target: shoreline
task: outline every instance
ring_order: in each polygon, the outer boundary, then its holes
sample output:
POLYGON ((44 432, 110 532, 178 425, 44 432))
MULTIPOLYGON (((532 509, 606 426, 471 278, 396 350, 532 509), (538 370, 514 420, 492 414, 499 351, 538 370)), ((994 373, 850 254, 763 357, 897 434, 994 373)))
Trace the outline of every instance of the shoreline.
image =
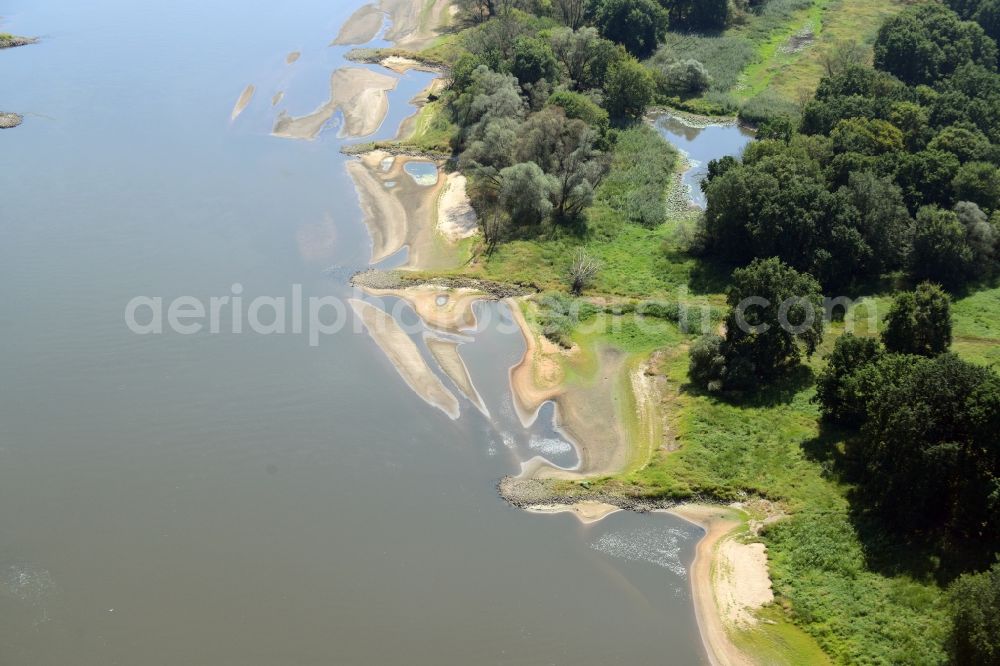
MULTIPOLYGON (((695 615, 706 657, 712 665, 743 666, 753 663, 730 639, 726 618, 716 599, 723 583, 738 612, 752 617, 752 611, 738 606, 747 598, 732 576, 724 580, 712 573, 721 563, 720 546, 730 540, 742 524, 731 509, 719 506, 683 504, 664 499, 604 495, 586 492, 577 497, 555 498, 552 489, 553 480, 577 480, 586 489, 586 478, 619 473, 628 467, 634 445, 615 399, 622 390, 631 392, 641 429, 651 438, 656 438, 654 420, 663 418, 652 396, 657 387, 640 390, 622 352, 599 349, 596 380, 589 390, 567 385, 565 372, 553 355, 571 355, 537 337, 514 294, 507 294, 505 299, 525 341, 525 351, 520 361, 509 369, 508 378, 517 417, 526 425, 534 421, 543 403, 554 401, 556 426, 576 446, 579 462, 574 470, 559 469, 538 456, 524 463, 518 477, 506 477, 497 484, 498 494, 515 507, 537 514, 571 513, 584 524, 593 523, 620 511, 667 512, 702 528, 706 533, 699 541, 689 570, 695 615)), ((396 186, 385 188, 389 176, 406 181, 402 172, 409 156, 388 150, 366 151, 348 164, 373 242, 372 264, 409 246, 409 255, 403 268, 423 267, 425 261, 417 237, 451 236, 454 243, 474 225, 464 210, 468 197, 455 196, 443 213, 439 207, 461 174, 443 175, 441 161, 423 156, 410 156, 437 164, 438 178, 433 188, 424 188, 422 206, 407 206, 396 186), (428 198, 432 202, 431 211, 426 212, 428 198), (414 207, 424 214, 410 214, 414 207)), ((408 284, 398 278, 376 286, 373 273, 353 275, 351 282, 374 296, 395 296, 407 302, 428 327, 456 334, 475 328, 474 303, 497 295, 473 289, 456 298, 454 285, 408 284)), ((425 335, 425 343, 441 369, 472 404, 488 415, 461 359, 456 342, 425 335)), ((389 56, 379 59, 379 64, 392 71, 434 70, 411 58, 389 56)), ((770 593, 766 560, 747 556, 763 546, 738 544, 739 561, 756 563, 770 593)), ((420 108, 402 124, 397 141, 405 139, 420 108)), ((408 0, 383 0, 379 7, 413 4, 408 0)), ((385 37, 396 36, 396 46, 401 48, 400 32, 390 26, 385 37)), ((700 120, 671 110, 665 111, 693 124, 700 120)), ((432 91, 442 78, 435 77, 427 89, 432 91)), ((712 118, 709 124, 726 124, 724 119, 712 118)), ((451 3, 436 1, 434 7, 451 3)))

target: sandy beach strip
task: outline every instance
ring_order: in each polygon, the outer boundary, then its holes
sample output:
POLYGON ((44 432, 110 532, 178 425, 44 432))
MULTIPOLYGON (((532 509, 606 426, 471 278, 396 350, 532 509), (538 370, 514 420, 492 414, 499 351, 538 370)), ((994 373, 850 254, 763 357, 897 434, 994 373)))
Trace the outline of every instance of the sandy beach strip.
POLYGON ((350 304, 372 338, 407 384, 415 393, 429 404, 439 409, 453 419, 457 419, 460 414, 458 399, 443 383, 426 362, 415 344, 391 315, 373 305, 357 299, 350 299, 350 304))
POLYGON ((474 309, 476 303, 488 297, 484 292, 475 289, 461 288, 450 288, 427 284, 423 284, 401 289, 379 289, 365 288, 366 293, 379 297, 396 297, 406 302, 428 327, 453 334, 460 334, 473 331, 477 328, 477 320, 474 309))
POLYGON ((255 92, 255 86, 252 84, 248 84, 237 100, 231 113, 231 121, 234 120, 243 112, 250 102, 255 92))
POLYGON ((476 213, 467 194, 467 177, 457 172, 448 174, 438 202, 437 231, 450 242, 454 243, 472 236, 478 232, 478 223, 476 213))
POLYGON ((481 396, 475 387, 466 365, 459 352, 459 343, 432 336, 425 336, 425 341, 429 350, 439 366, 451 380, 459 390, 483 415, 489 418, 490 414, 481 396))
POLYGON ((551 515, 565 513, 569 513, 576 517, 582 524, 590 524, 598 522, 608 516, 623 510, 611 504, 592 500, 585 500, 572 504, 548 504, 531 506, 525 509, 532 513, 546 514, 551 515))
POLYGON ((381 126, 388 111, 388 100, 387 93, 396 87, 398 80, 394 77, 363 68, 340 68, 331 75, 330 98, 313 112, 304 116, 292 117, 283 112, 278 116, 272 131, 273 135, 285 138, 309 140, 316 138, 325 125, 339 109, 343 112, 344 124, 341 134, 347 137, 367 136, 377 131, 381 126))
POLYGON ((386 194, 384 184, 364 162, 364 158, 360 161, 351 161, 346 164, 348 172, 354 182, 364 220, 372 240, 372 250, 370 263, 378 263, 400 250, 405 243, 407 231, 406 212, 399 200, 386 194))
POLYGON ((384 11, 374 4, 369 4, 363 6, 354 12, 344 24, 339 32, 337 37, 332 41, 331 46, 338 45, 355 45, 367 43, 374 39, 383 25, 384 19, 384 11))
POLYGON ((703 528, 707 532, 698 545, 690 575, 697 620, 710 663, 714 666, 754 666, 754 662, 733 643, 729 631, 749 629, 756 623, 754 611, 774 600, 763 543, 743 544, 732 537, 742 524, 732 510, 719 506, 689 504, 676 507, 666 511, 703 528))

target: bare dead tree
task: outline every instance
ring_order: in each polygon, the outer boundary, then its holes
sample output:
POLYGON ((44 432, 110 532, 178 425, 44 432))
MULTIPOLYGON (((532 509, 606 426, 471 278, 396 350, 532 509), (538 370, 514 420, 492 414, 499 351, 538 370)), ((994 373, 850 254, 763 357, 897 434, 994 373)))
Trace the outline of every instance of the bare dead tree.
POLYGON ((575 295, 579 296, 587 286, 589 286, 599 271, 601 266, 599 261, 591 256, 581 247, 577 252, 571 265, 569 273, 571 292, 575 295))

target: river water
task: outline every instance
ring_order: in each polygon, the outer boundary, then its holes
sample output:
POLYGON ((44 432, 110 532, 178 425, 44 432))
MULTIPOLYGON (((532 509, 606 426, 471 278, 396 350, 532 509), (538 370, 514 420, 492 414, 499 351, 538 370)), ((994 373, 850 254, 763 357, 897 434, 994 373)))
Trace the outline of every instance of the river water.
MULTIPOLYGON (((675 518, 620 513, 585 526, 569 515, 535 516, 510 507, 495 494, 497 480, 540 452, 569 467, 575 455, 545 421, 525 430, 513 415, 506 372, 524 350, 503 306, 481 304, 481 330, 461 349, 492 419, 463 402, 457 422, 418 399, 366 334, 347 329, 311 345, 307 335, 236 333, 225 322, 219 333, 134 335, 122 315, 132 297, 285 296, 301 285, 302 297, 348 297, 347 275, 365 266, 371 247, 333 129, 311 143, 272 138, 272 94, 286 92, 278 107, 298 116, 328 99, 330 71, 343 64, 345 49, 326 46, 359 2, 268 2, 7 0, 0 8, 6 32, 43 35, 40 45, 0 52, 0 107, 25 113, 25 125, 0 134, 5 164, 0 179, 0 664, 54 665, 555 664, 698 664, 703 660, 686 571, 701 531, 675 518), (233 102, 250 82, 258 91, 244 114, 230 123, 233 102), (298 50, 303 57, 289 66, 285 54, 298 50)), ((428 74, 403 75, 380 136, 392 136, 428 74)))

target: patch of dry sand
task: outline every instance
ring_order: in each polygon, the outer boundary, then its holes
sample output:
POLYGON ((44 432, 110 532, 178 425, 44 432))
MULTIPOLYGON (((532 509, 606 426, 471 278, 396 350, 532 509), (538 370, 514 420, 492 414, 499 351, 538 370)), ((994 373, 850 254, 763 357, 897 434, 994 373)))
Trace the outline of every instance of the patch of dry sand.
POLYGON ((338 35, 330 45, 354 45, 366 43, 374 39, 383 23, 384 17, 384 11, 374 4, 368 4, 355 11, 342 27, 338 35))
POLYGON ((365 289, 366 293, 376 296, 390 296, 402 299, 409 304, 426 325, 439 330, 457 334, 475 330, 477 326, 477 321, 473 307, 475 303, 483 300, 486 295, 482 292, 474 289, 452 289, 431 285, 419 285, 403 289, 365 289))
POLYGON ((489 418, 489 412, 478 391, 474 385, 466 365, 459 352, 459 343, 452 341, 430 336, 425 336, 425 341, 429 350, 440 367, 470 402, 485 416, 489 418))
POLYGON ((301 54, 299 51, 293 51, 288 53, 286 57, 286 64, 292 64, 300 58, 301 54))
POLYGON ((345 117, 342 136, 353 137, 369 136, 379 129, 388 111, 388 100, 387 93, 395 88, 398 82, 397 78, 362 68, 341 68, 332 73, 330 99, 309 115, 298 117, 292 117, 283 112, 277 118, 272 133, 279 137, 310 140, 315 138, 339 108, 345 117))
POLYGON ((354 180, 361 201, 364 218, 373 240, 371 263, 376 263, 396 253, 405 246, 409 249, 407 259, 403 267, 414 269, 440 269, 452 267, 461 261, 443 248, 436 235, 435 224, 438 195, 446 179, 440 177, 433 186, 420 186, 405 171, 405 165, 414 159, 401 156, 394 158, 384 151, 370 151, 348 165, 348 170, 354 180))
POLYGON ((465 177, 456 171, 448 175, 439 199, 438 208, 437 229, 449 242, 455 242, 470 237, 478 231, 478 225, 476 213, 472 206, 466 190, 467 182, 465 177))
POLYGON ((708 657, 712 666, 754 666, 754 662, 734 645, 729 636, 729 629, 744 629, 756 622, 754 611, 773 600, 773 596, 763 544, 743 544, 733 539, 733 532, 740 527, 740 521, 726 508, 717 506, 695 505, 683 505, 668 511, 705 529, 706 534, 697 547, 696 556, 691 568, 691 580, 697 619, 708 657))
POLYGON ((434 0, 430 3, 426 0, 381 0, 380 7, 389 15, 391 24, 385 36, 388 41, 394 42, 397 47, 417 51, 427 47, 437 36, 440 29, 448 24, 452 16, 451 10, 452 0, 434 0))
POLYGON ((607 516, 622 510, 618 507, 610 504, 589 500, 585 500, 574 504, 563 504, 537 505, 529 507, 526 510, 532 513, 550 514, 571 513, 583 524, 589 524, 598 522, 607 516))
POLYGON ((393 317, 379 308, 358 299, 349 299, 350 304, 372 338, 387 357, 410 388, 427 403, 439 409, 453 419, 457 419, 460 414, 458 399, 443 383, 427 364, 416 345, 402 329, 393 317))
POLYGON ((255 92, 255 86, 252 84, 248 84, 239 97, 231 113, 231 121, 234 120, 243 112, 250 102, 255 92))
POLYGON ((281 101, 283 99, 284 93, 283 91, 277 91, 272 97, 272 106, 277 106, 281 101))

